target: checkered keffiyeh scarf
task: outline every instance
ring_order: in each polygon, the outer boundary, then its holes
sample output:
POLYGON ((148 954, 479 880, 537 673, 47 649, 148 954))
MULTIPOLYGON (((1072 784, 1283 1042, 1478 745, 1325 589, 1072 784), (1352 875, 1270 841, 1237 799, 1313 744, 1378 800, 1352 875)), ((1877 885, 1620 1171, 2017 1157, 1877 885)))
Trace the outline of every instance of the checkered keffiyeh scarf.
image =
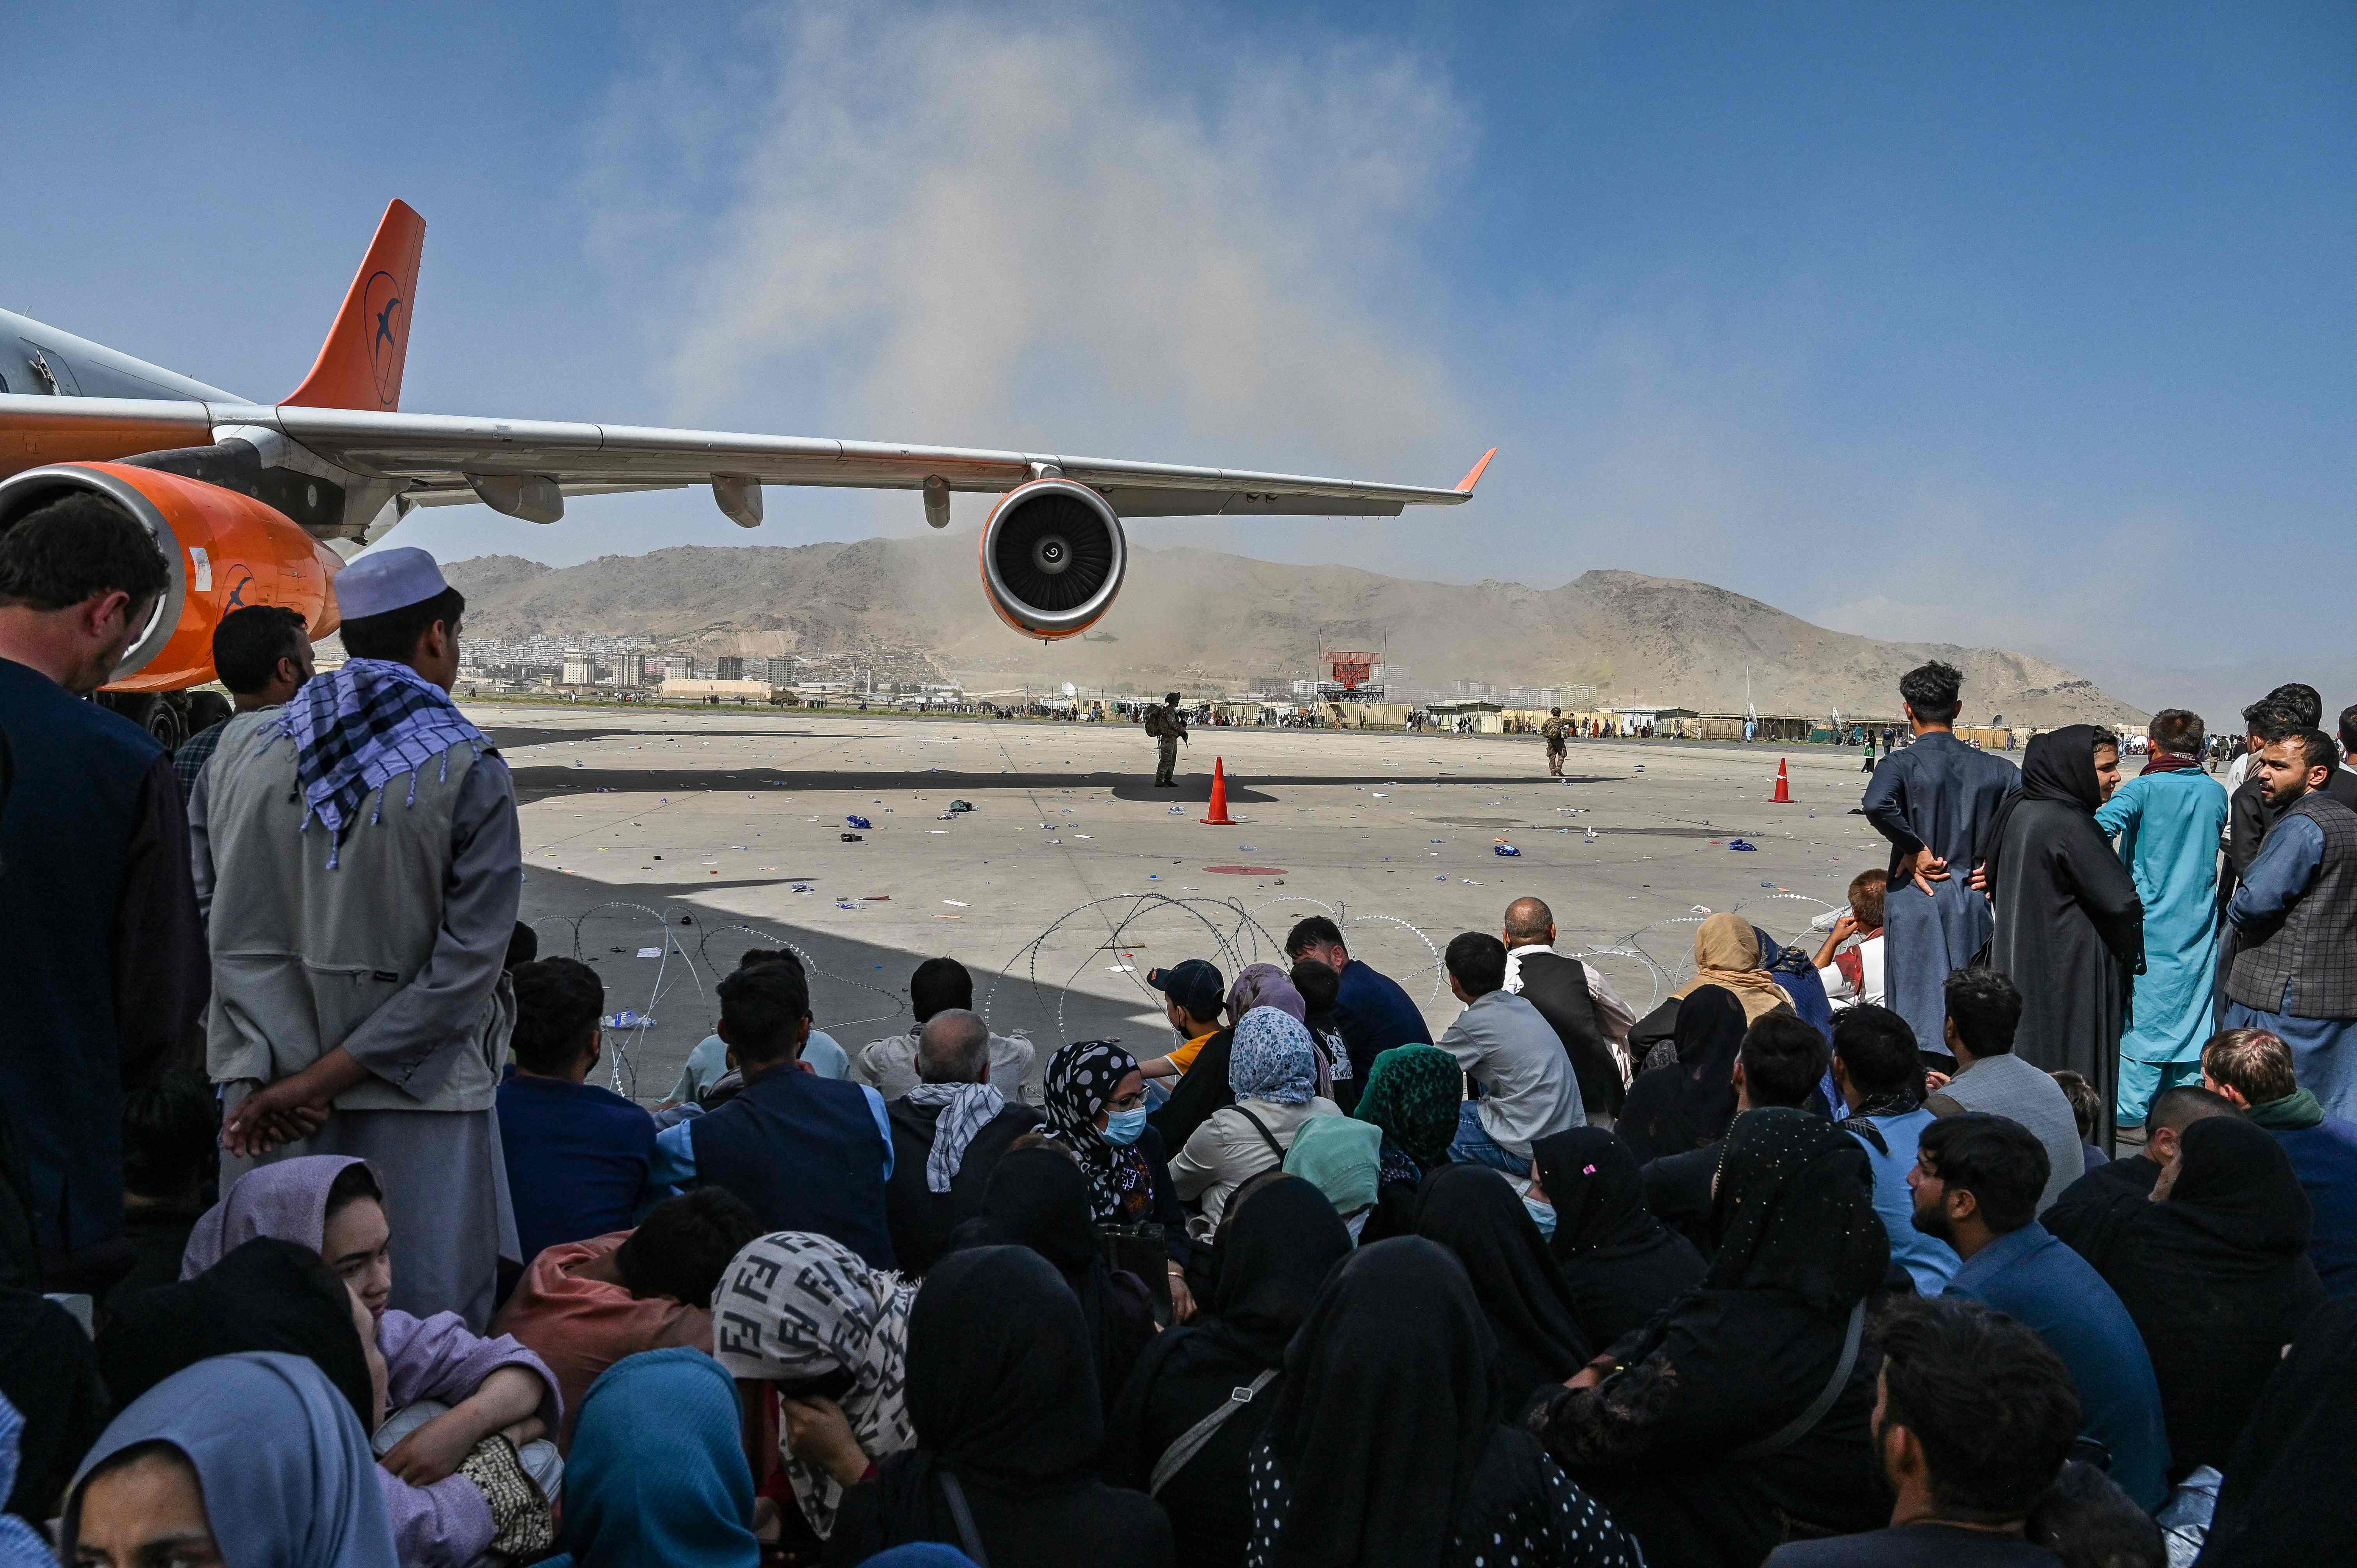
POLYGON ((974 1136, 1006 1107, 1005 1094, 988 1083, 920 1083, 904 1097, 913 1105, 941 1107, 935 1126, 935 1136, 928 1155, 926 1172, 929 1192, 949 1193, 974 1136))
MULTIPOLYGON (((281 710, 275 727, 296 746, 297 778, 307 802, 305 827, 316 817, 330 834, 328 867, 337 865, 337 849, 367 796, 404 773, 414 774, 427 762, 442 756, 443 777, 447 779, 447 751, 461 743, 472 746, 478 755, 494 748, 486 736, 462 716, 447 694, 404 663, 355 658, 337 670, 314 675, 281 710)), ((414 776, 408 803, 414 804, 414 776)))

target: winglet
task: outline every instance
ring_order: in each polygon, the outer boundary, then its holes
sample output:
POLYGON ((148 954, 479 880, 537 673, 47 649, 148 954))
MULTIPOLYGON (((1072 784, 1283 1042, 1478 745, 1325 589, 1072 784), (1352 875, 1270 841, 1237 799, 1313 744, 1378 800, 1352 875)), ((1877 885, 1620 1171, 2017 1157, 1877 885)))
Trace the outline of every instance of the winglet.
POLYGON ((298 389, 283 401, 292 405, 391 412, 398 408, 425 224, 422 217, 404 201, 392 200, 311 371, 298 389))
POLYGON ((1455 488, 1458 493, 1470 496, 1498 449, 1493 446, 1481 456, 1455 488))

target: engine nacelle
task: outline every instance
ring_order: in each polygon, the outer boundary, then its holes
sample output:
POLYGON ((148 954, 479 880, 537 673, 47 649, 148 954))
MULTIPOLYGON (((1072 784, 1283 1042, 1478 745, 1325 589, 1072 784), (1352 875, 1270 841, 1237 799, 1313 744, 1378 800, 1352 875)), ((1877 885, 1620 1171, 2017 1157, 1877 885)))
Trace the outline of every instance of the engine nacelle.
POLYGON ((980 555, 984 584, 994 611, 1014 630, 1049 641, 1084 631, 1109 609, 1121 587, 1125 568, 1125 542, 1119 518, 1098 492, 1064 478, 1039 478, 1023 484, 1003 495, 982 534, 980 555))
POLYGON ((260 604, 283 606, 303 616, 314 642, 332 633, 340 623, 332 585, 341 559, 285 515, 258 499, 182 475, 112 462, 58 464, 32 468, 0 482, 0 532, 30 510, 70 490, 92 490, 113 499, 150 530, 167 560, 169 584, 148 624, 129 649, 106 689, 118 692, 164 692, 199 685, 214 679, 210 642, 218 623, 235 608, 260 604))

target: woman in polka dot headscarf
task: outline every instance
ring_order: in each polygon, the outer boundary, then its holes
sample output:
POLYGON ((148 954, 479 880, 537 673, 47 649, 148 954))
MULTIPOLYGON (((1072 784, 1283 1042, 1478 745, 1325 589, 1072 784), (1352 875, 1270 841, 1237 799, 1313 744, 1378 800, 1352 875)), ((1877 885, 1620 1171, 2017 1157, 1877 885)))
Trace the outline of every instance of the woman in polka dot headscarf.
POLYGON ((1096 1040, 1070 1043, 1055 1053, 1043 1073, 1047 1136, 1064 1145, 1077 1159, 1089 1181, 1093 1219, 1100 1224, 1140 1224, 1150 1219, 1155 1205, 1152 1169, 1139 1144, 1144 1105, 1143 1076, 1135 1057, 1114 1041, 1096 1040))

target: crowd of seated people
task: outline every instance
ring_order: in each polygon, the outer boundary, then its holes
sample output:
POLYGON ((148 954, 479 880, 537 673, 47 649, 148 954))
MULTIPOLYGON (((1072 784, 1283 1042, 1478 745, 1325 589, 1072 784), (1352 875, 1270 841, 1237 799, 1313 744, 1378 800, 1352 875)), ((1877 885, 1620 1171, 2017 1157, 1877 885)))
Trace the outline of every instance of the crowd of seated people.
MULTIPOLYGON (((307 674, 282 615, 231 628, 264 655, 235 715, 173 766, 66 695, 161 582, 150 543, 87 508, 20 521, 0 543, 0 636, 48 638, 60 676, 0 669, 0 718, 44 746, 79 746, 87 779, 31 768, 45 810, 116 843, 123 864, 60 907, 61 930, 139 931, 139 983, 46 953, 29 983, 50 1049, 0 1059, 0 1568, 475 1568, 963 1564, 1006 1568, 1734 1568, 1911 1564, 2151 1568, 2339 1561, 2357 1527, 2344 1471, 2357 1439, 2357 1144, 2335 1076, 2336 981, 2309 964, 2350 837, 2309 717, 2253 720, 2266 789, 2236 808, 2271 843, 2238 866, 2231 1015, 2121 1076, 2084 1048, 2127 993, 2057 983, 2083 911, 2041 909, 2052 940, 2025 937, 2026 899, 2064 887, 2040 844, 2088 847, 2118 744, 2083 727, 2040 737, 1995 895, 2005 966, 1921 967, 1928 843, 1851 885, 1851 916, 1813 956, 1726 912, 1697 921, 1691 974, 1640 1016, 1528 897, 1447 943, 1439 975, 1459 1007, 1442 1032, 1323 915, 1286 932, 1280 963, 1186 957, 1150 974, 1171 1034, 1154 1049, 995 1034, 954 960, 928 959, 907 980, 911 1027, 850 1051, 818 1025, 805 962, 786 948, 744 953, 662 1105, 598 1087, 606 999, 594 965, 538 950, 516 915, 522 850, 506 762, 447 698, 464 601, 422 551, 371 551, 339 578, 348 662, 307 674), (80 539, 76 596, 52 546, 80 539), (208 1083, 174 1047, 201 1037, 208 1083)), ((2176 785, 2164 746, 2130 857, 2150 881, 2176 785)), ((1943 750, 1921 740, 1885 786, 1929 789, 1943 750)), ((11 865, 49 865, 12 826, 11 865)), ((2207 919, 2204 892, 2161 922, 2207 919)))
MULTIPOLYGON (((2218 1561, 2262 1562, 2270 1542, 2323 1539, 2346 1504, 2280 1481, 2344 1431, 2357 1387, 2357 1329, 2312 1257, 2322 1217, 2349 1201, 2341 1125, 2299 1103, 2281 1041, 2243 1029, 2212 1041, 2206 1079, 2155 1097, 2147 1144, 2052 1190, 2053 1128, 1930 1100, 2004 1049, 1969 993, 1957 995, 1962 1073, 1929 1079, 1905 1021, 1861 1000, 1819 1026, 1709 984, 1681 996, 1653 1090, 1624 1106, 1670 1148, 1587 1121, 1568 1039, 1547 1073, 1529 1063, 1519 1015, 1383 1047, 1358 1077, 1329 994, 1322 1037, 1282 970, 1226 984, 1201 959, 1160 974, 1180 1052, 1147 1063, 1109 1040, 1067 1044, 1045 1063, 1038 1109, 998 1086, 996 1037, 936 960, 899 1093, 814 1069, 806 975, 762 951, 722 983, 716 1031, 736 1082, 659 1114, 590 1085, 604 997, 590 968, 558 957, 517 963, 511 1061, 497 1106, 517 1234, 536 1238, 488 1331, 393 1307, 394 1192, 366 1159, 300 1154, 256 1165, 199 1210, 214 1115, 202 1092, 167 1082, 125 1105, 138 1257, 87 1335, 53 1303, 0 1296, 0 1441, 24 1562, 144 1563, 167 1527, 231 1563, 789 1563, 1738 1565, 2164 1563, 2171 1498, 2204 1490, 2218 1561), (1205 1071, 1214 1038, 1226 1082, 1174 1154, 1147 1111, 1148 1070, 1205 1071)), ((1498 942, 1453 942, 1448 969, 1472 1012, 1501 989, 1498 942)))

